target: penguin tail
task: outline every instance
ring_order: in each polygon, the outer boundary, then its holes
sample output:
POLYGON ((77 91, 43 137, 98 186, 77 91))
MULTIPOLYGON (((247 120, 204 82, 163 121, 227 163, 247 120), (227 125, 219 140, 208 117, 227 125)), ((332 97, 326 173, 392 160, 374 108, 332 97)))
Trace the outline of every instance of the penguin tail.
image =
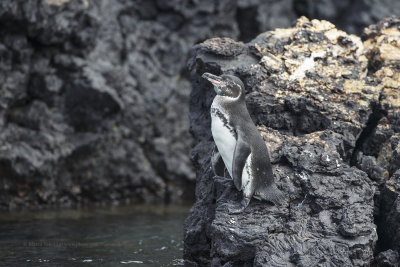
POLYGON ((271 202, 275 204, 276 205, 280 204, 285 200, 284 195, 282 191, 278 189, 275 183, 268 185, 261 186, 260 190, 257 190, 256 195, 263 200, 271 202))

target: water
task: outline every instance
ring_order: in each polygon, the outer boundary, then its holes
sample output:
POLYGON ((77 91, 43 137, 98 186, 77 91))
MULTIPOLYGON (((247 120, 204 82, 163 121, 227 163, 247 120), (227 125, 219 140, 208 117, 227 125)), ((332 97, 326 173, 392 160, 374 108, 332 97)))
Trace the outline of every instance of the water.
POLYGON ((164 207, 148 206, 122 207, 53 211, 0 213, 0 266, 131 266, 175 266, 183 265, 182 255, 183 249, 183 222, 189 209, 189 206, 168 206, 164 207))

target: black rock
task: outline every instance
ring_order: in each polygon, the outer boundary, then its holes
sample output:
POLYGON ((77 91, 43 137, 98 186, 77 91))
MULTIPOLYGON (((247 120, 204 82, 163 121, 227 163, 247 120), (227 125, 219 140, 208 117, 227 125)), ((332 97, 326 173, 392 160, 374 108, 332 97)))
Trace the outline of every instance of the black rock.
MULTIPOLYGON (((334 21, 351 23, 342 27, 359 29, 397 10, 397 1, 391 0, 382 5, 377 1, 322 1, 241 1, 182 1, 142 0, 138 1, 88 0, 1 0, 0 5, 0 151, 1 209, 58 205, 67 206, 98 202, 152 201, 157 203, 193 199, 195 174, 187 155, 194 142, 188 131, 189 76, 186 66, 192 45, 220 35, 248 42, 262 32, 279 27, 289 27, 298 15, 306 12, 312 17, 322 16, 334 21), (324 8, 324 4, 335 8, 324 8)), ((286 99, 289 110, 283 110, 285 117, 278 116, 281 106, 277 102, 261 108, 254 105, 253 117, 281 130, 285 127, 298 134, 327 129, 331 121, 317 109, 304 110, 305 99, 293 104, 296 99, 286 99), (296 121, 302 122, 295 127, 289 126, 296 121)), ((253 55, 270 56, 252 46, 249 50, 240 42, 234 42, 224 51, 216 49, 228 57, 237 57, 257 63, 253 55)), ((280 70, 279 65, 266 64, 268 71, 247 70, 260 79, 280 70)), ((354 134, 349 134, 343 141, 343 153, 348 153, 353 141, 354 134)), ((268 49, 283 50, 288 38, 280 38, 268 49)), ((203 125, 191 125, 194 135, 209 134, 198 129, 203 125)), ((304 30, 298 36, 307 35, 310 40, 322 37, 304 30)), ((377 132, 380 140, 388 140, 389 132, 377 132)), ((390 174, 399 163, 397 155, 391 163, 390 174)), ((394 125, 399 118, 397 113, 391 113, 390 122, 394 125)), ((342 45, 353 45, 349 38, 340 40, 342 45)), ((362 155, 373 156, 376 150, 368 152, 361 149, 362 155)), ((248 78, 247 83, 253 86, 258 81, 248 78)), ((380 66, 381 60, 377 60, 371 66, 380 66)), ((342 74, 351 78, 356 72, 342 74)), ((270 38, 262 34, 259 38, 270 38)), ((339 90, 339 83, 333 90, 339 90)))
POLYGON ((376 28, 376 35, 371 35, 363 43, 359 37, 348 35, 326 21, 309 20, 303 17, 297 21, 296 27, 265 32, 246 45, 227 39, 210 39, 196 46, 189 62, 192 82, 191 105, 191 129, 197 143, 191 153, 197 173, 196 202, 185 222, 185 243, 184 256, 189 265, 208 266, 317 266, 321 265, 344 266, 368 266, 374 264, 374 254, 384 249, 398 250, 398 218, 395 205, 398 194, 396 174, 391 171, 397 163, 388 155, 397 155, 397 126, 390 121, 399 111, 397 98, 382 98, 382 95, 393 95, 400 87, 400 83, 393 78, 399 75, 397 58, 392 50, 384 48, 398 32, 397 24, 384 21, 380 24, 389 26, 376 28), (214 177, 211 169, 210 160, 213 144, 210 129, 209 107, 214 96, 207 83, 200 77, 204 72, 232 74, 240 76, 247 88, 246 102, 250 112, 269 148, 277 185, 285 194, 286 202, 276 206, 252 199, 249 206, 241 215, 229 215, 226 207, 239 201, 240 195, 229 178, 214 177), (368 146, 371 134, 378 131, 381 124, 388 129, 382 136, 387 143, 383 146, 368 146), (381 50, 381 57, 388 60, 382 62, 381 68, 368 72, 369 63, 377 59, 367 53, 368 59, 362 52, 381 50), (388 246, 377 245, 378 235, 388 246), (390 118, 387 123, 379 121, 386 115, 390 118), (367 152, 366 147, 373 149, 374 153, 367 152), (374 180, 383 183, 380 188, 374 180))
POLYGON ((377 255, 375 259, 374 266, 379 267, 398 267, 400 263, 400 260, 399 253, 390 249, 389 250, 382 252, 377 255))

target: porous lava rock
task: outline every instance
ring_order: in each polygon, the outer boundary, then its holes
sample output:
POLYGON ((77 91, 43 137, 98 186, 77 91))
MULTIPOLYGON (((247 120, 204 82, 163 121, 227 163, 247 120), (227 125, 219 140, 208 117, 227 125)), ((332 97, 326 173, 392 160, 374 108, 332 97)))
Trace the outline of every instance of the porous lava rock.
MULTIPOLYGON (((191 130, 196 140, 191 156, 197 172, 196 201, 185 222, 185 241, 184 258, 187 266, 367 266, 374 264, 374 255, 380 253, 379 263, 392 262, 396 257, 398 248, 393 244, 386 248, 377 245, 378 235, 376 221, 383 218, 396 229, 386 228, 394 244, 399 238, 392 234, 398 229, 396 207, 399 191, 396 173, 398 169, 396 155, 399 146, 396 135, 398 128, 400 71, 397 60, 400 41, 398 19, 387 19, 366 29, 364 39, 341 31, 327 21, 311 20, 301 17, 295 27, 265 32, 247 44, 232 40, 215 38, 195 46, 189 65, 192 83, 190 106, 191 130), (269 149, 277 186, 284 192, 287 201, 278 205, 253 200, 243 214, 233 215, 227 214, 224 204, 238 201, 240 197, 230 178, 215 177, 211 169, 210 160, 213 144, 210 128, 209 108, 215 93, 200 75, 205 72, 236 75, 242 79, 246 87, 246 104, 269 149), (372 135, 379 135, 384 142, 373 142, 372 135)), ((378 223, 379 228, 388 226, 378 223)))
POLYGON ((188 109, 187 105, 190 85, 184 71, 190 46, 194 43, 209 37, 213 34, 235 36, 234 10, 226 10, 226 3, 218 4, 181 5, 176 1, 46 0, 5 0, 0 2, 0 79, 1 83, 0 110, 0 209, 9 209, 25 207, 67 206, 94 203, 122 203, 127 201, 154 202, 161 203, 193 199, 194 181, 194 172, 187 154, 194 140, 189 133, 188 109))
POLYGON ((261 26, 249 32, 252 37, 265 27, 289 26, 295 15, 289 0, 283 5, 278 1, 264 3, 260 0, 251 2, 227 0, 222 1, 98 0, 1 0, 0 5, 0 78, 1 84, 0 109, 0 209, 70 206, 94 203, 154 202, 163 203, 193 200, 195 176, 188 154, 194 138, 189 134, 188 106, 190 87, 186 65, 190 49, 194 44, 214 36, 238 37, 241 31, 245 31, 248 14, 244 10, 259 8, 270 12, 268 19, 251 20, 261 26))
MULTIPOLYGON (((323 17, 340 24, 343 29, 358 30, 392 13, 399 12, 397 0, 376 1, 364 0, 355 1, 249 0, 196 1, 128 0, 1 0, 0 5, 0 78, 1 83, 0 108, 0 209, 6 209, 77 205, 95 203, 154 202, 161 203, 193 199, 195 174, 187 155, 194 141, 187 129, 189 125, 187 118, 190 84, 186 64, 191 46, 212 37, 220 36, 249 41, 262 32, 280 27, 290 27, 298 15, 305 14, 312 17, 323 17)), ((362 165, 376 164, 366 153, 362 165)), ((381 169, 377 168, 373 173, 381 173, 381 169)))

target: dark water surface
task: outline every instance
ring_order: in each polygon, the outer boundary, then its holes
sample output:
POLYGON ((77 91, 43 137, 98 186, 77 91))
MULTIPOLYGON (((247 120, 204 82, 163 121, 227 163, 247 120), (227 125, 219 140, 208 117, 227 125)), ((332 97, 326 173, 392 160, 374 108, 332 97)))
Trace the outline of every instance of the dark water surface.
POLYGON ((183 265, 182 255, 183 249, 183 223, 190 206, 126 206, 124 207, 98 208, 71 210, 26 212, 0 213, 0 266, 138 266, 176 266, 183 265))

